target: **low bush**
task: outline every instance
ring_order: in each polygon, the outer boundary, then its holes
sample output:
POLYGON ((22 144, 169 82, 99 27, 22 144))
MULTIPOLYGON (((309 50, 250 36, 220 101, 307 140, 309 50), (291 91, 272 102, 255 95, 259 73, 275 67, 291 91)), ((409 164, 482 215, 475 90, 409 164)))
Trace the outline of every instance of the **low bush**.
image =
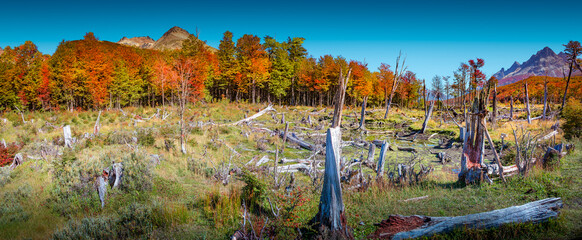
POLYGON ((567 139, 577 138, 582 137, 582 104, 580 101, 573 98, 570 98, 562 113, 562 116, 565 121, 563 126, 564 132, 564 137, 567 139))
POLYGON ((80 220, 71 220, 66 224, 64 228, 58 230, 52 235, 53 239, 123 239, 145 237, 150 234, 156 229, 169 227, 174 222, 179 223, 180 219, 176 218, 170 211, 161 204, 155 202, 151 205, 146 205, 137 203, 133 203, 124 208, 119 211, 117 216, 107 217, 94 217, 84 218, 80 220))

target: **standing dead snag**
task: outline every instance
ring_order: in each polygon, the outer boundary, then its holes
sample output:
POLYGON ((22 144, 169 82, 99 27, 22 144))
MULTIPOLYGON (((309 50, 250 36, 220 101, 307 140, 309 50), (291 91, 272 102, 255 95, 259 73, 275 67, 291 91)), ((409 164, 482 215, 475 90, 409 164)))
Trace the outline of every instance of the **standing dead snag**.
POLYGON ((392 87, 390 92, 389 99, 385 99, 386 104, 385 109, 386 107, 386 113, 385 111, 384 119, 386 119, 388 115, 392 101, 395 92, 397 88, 399 83, 401 82, 403 73, 406 71, 407 67, 404 66, 405 64, 406 59, 404 59, 401 64, 400 62, 401 54, 401 51, 397 57, 397 61, 393 77, 392 87), (399 68, 399 64, 400 66, 400 71, 399 68))
POLYGON ((360 120, 359 129, 365 129, 365 113, 367 102, 368 96, 365 96, 363 99, 363 101, 361 111, 361 116, 360 120))
POLYGON ((347 221, 344 212, 344 208, 340 178, 341 144, 341 129, 340 131, 342 109, 345 95, 345 91, 351 72, 350 68, 345 80, 340 70, 339 87, 335 99, 335 105, 334 116, 331 128, 327 130, 326 145, 326 156, 323 185, 319 205, 319 210, 312 222, 318 224, 319 234, 325 239, 351 239, 350 231, 348 230, 347 221))
POLYGON ((525 85, 524 83, 525 89, 526 107, 527 114, 527 118, 528 124, 531 124, 531 115, 529 101, 528 84, 526 79, 525 81, 525 85))
POLYGON ((72 143, 73 143, 73 139, 71 134, 71 130, 69 125, 67 125, 63 127, 63 133, 64 137, 65 147, 73 148, 72 143))
POLYGON ((485 127, 484 123, 487 112, 486 107, 490 89, 490 84, 489 87, 479 92, 474 99, 472 109, 467 120, 467 125, 466 140, 463 147, 463 152, 461 158, 461 169, 458 175, 458 180, 467 183, 465 184, 481 182, 484 178, 488 179, 486 172, 484 169, 485 165, 483 164, 484 138, 485 127))
POLYGON ((99 132, 100 128, 100 124, 99 122, 101 114, 102 111, 100 110, 95 124, 94 129, 94 133, 96 136, 99 132))
POLYGON ((385 141, 383 141, 379 157, 377 171, 376 169, 377 174, 377 178, 382 178, 384 173, 385 157, 389 144, 385 141))
POLYGON ((424 134, 425 132, 432 113, 435 101, 431 101, 430 107, 429 107, 427 112, 425 114, 425 119, 423 123, 422 128, 420 132, 424 134))
POLYGON ((495 83, 493 94, 493 98, 492 109, 491 118, 490 118, 492 126, 494 129, 497 125, 497 84, 495 83))

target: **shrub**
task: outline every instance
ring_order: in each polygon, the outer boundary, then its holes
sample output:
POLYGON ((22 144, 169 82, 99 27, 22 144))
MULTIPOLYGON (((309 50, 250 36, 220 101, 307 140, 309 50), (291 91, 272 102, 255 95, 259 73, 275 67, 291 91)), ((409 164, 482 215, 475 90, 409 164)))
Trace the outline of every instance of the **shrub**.
POLYGON ((68 216, 81 210, 88 212, 92 212, 97 211, 100 207, 100 203, 97 192, 94 188, 94 180, 90 169, 84 169, 82 165, 73 152, 69 151, 64 153, 61 159, 54 159, 51 163, 52 183, 49 189, 50 196, 48 202, 54 211, 64 216, 68 216))
POLYGON ((562 115, 565 121, 563 127, 565 135, 564 135, 566 139, 577 138, 582 137, 582 103, 574 98, 570 98, 562 113, 562 115))
POLYGON ((152 131, 147 129, 138 129, 137 134, 138 144, 142 145, 143 146, 153 146, 155 142, 155 138, 152 131))
POLYGON ((4 193, 0 199, 0 225, 3 225, 15 222, 23 222, 29 220, 30 214, 24 210, 20 203, 28 200, 32 192, 32 188, 27 184, 26 184, 19 187, 16 191, 8 192, 4 193))
POLYGON ((263 202, 266 198, 265 194, 267 189, 267 185, 263 182, 258 179, 255 175, 245 170, 242 175, 242 180, 246 185, 242 189, 242 200, 251 211, 261 211, 262 207, 261 207, 263 202))
POLYGON ((7 145, 6 149, 3 144, 0 144, 0 167, 2 167, 11 164, 13 161, 14 157, 22 147, 22 146, 15 143, 11 143, 7 145))
POLYGON ((205 217, 213 223, 216 228, 221 229, 228 227, 232 229, 237 228, 240 220, 241 198, 240 192, 235 188, 231 188, 228 193, 221 193, 219 187, 216 186, 202 198, 197 207, 203 208, 205 217))
POLYGON ((155 229, 168 227, 174 222, 178 222, 178 219, 161 204, 154 202, 150 207, 139 203, 133 203, 119 211, 118 216, 108 217, 94 217, 84 218, 80 220, 70 220, 63 229, 58 230, 52 235, 53 239, 120 239, 137 238, 145 236, 152 233, 155 229))
POLYGON ((132 153, 128 156, 123 157, 123 171, 122 190, 128 192, 132 192, 136 191, 140 192, 147 191, 151 190, 152 186, 152 173, 150 167, 150 162, 146 160, 146 157, 142 154, 132 153))

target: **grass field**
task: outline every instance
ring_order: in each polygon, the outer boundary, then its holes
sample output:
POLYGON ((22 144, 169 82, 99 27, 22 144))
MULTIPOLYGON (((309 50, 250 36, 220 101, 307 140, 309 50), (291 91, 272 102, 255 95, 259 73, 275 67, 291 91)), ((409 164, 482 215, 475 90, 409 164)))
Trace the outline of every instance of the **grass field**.
MULTIPOLYGON (((308 222, 317 212, 321 183, 300 172, 295 173, 296 181, 294 190, 286 193, 284 184, 275 190, 272 172, 276 152, 284 143, 279 137, 258 129, 283 130, 284 126, 279 120, 283 113, 293 133, 309 142, 320 144, 325 142, 324 134, 330 123, 333 109, 275 106, 277 112, 267 113, 249 124, 234 126, 228 124, 252 115, 267 105, 219 103, 190 105, 185 118, 189 124, 187 139, 188 154, 179 153, 179 119, 176 109, 167 108, 168 118, 162 119, 163 111, 151 118, 158 110, 154 108, 129 108, 102 112, 100 134, 92 135, 98 111, 63 112, 28 112, 24 114, 25 124, 18 113, 7 112, 0 115, 0 138, 8 143, 17 142, 25 158, 24 163, 11 171, 0 169, 0 239, 67 239, 90 238, 115 239, 135 238, 186 239, 225 239, 241 228, 245 207, 250 213, 253 226, 258 232, 265 226, 264 231, 275 238, 286 239, 302 238, 309 231, 308 222), (108 190, 105 206, 101 208, 94 180, 113 162, 122 162, 124 166, 123 188, 108 190), (230 163, 230 168, 240 168, 240 172, 232 175, 229 184, 224 185, 214 177, 217 171, 230 163), (62 129, 63 125, 70 125, 76 141, 73 149, 63 148, 62 129), (266 156, 272 160, 261 166, 245 163, 266 156), (269 202, 280 209, 278 218, 273 216, 269 202), (309 115, 313 116, 313 126, 301 121, 309 115)), ((391 144, 418 148, 417 161, 435 169, 425 180, 417 184, 380 184, 375 181, 367 191, 361 192, 344 187, 343 194, 348 223, 357 239, 365 238, 376 230, 375 224, 392 214, 442 216, 456 216, 498 209, 550 197, 562 197, 564 204, 560 218, 538 225, 518 224, 490 230, 473 230, 463 229, 435 238, 512 239, 570 239, 582 237, 582 154, 577 150, 563 158, 551 170, 537 166, 526 176, 512 176, 505 185, 497 179, 492 185, 465 186, 458 183, 454 169, 458 169, 460 152, 449 148, 454 161, 444 165, 438 163, 434 153, 447 141, 457 146, 458 129, 451 121, 440 121, 442 113, 437 111, 429 123, 428 137, 436 132, 433 138, 414 141, 398 140, 404 135, 421 128, 424 113, 419 110, 395 109, 387 120, 381 119, 384 113, 381 109, 370 109, 366 116, 368 132, 356 130, 360 109, 346 109, 344 113, 342 140, 388 140, 391 144), (429 196, 419 201, 402 201, 419 196, 429 196)), ((496 143, 502 134, 507 134, 506 142, 513 143, 512 127, 522 125, 534 134, 547 133, 554 122, 535 120, 531 125, 524 121, 508 122, 504 120, 490 133, 496 143)), ((405 163, 414 156, 411 152, 388 151, 386 172, 394 171, 395 164, 405 163)), ((288 144, 279 158, 308 159, 313 153, 288 144)), ((367 149, 349 145, 342 151, 347 160, 366 158, 367 149)), ((377 177, 371 169, 364 168, 364 174, 377 177)), ((572 140, 578 150, 582 148, 582 141, 572 140)), ((323 160, 324 156, 315 154, 314 160, 323 160)), ((535 117, 540 114, 539 107, 532 112, 535 117)), ((519 112, 518 119, 524 119, 524 113, 519 112)))

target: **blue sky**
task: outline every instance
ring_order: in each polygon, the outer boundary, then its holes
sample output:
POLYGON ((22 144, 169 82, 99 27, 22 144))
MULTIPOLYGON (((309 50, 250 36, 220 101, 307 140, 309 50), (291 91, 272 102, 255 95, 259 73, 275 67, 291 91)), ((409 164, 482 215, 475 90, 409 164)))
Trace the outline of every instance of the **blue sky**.
POLYGON ((400 50, 407 58, 408 69, 416 72, 419 77, 429 80, 435 75, 451 75, 461 62, 479 57, 485 59, 484 71, 489 77, 502 67, 509 68, 514 61, 523 62, 547 45, 557 53, 563 50, 563 45, 570 40, 582 41, 579 14, 572 14, 573 9, 582 7, 578 1, 474 1, 470 0, 454 1, 302 1, 210 1, 206 2, 186 1, 105 1, 15 1, 3 2, 0 17, 0 47, 21 45, 26 40, 32 40, 42 52, 52 54, 60 41, 81 39, 86 32, 93 32, 100 40, 117 41, 122 37, 149 36, 156 39, 173 26, 179 26, 192 33, 199 29, 200 37, 216 48, 225 30, 233 32, 236 38, 248 33, 263 37, 268 35, 284 41, 289 36, 306 38, 305 45, 310 54, 316 57, 326 54, 338 55, 368 63, 371 70, 375 70, 383 62, 393 65, 400 50))

